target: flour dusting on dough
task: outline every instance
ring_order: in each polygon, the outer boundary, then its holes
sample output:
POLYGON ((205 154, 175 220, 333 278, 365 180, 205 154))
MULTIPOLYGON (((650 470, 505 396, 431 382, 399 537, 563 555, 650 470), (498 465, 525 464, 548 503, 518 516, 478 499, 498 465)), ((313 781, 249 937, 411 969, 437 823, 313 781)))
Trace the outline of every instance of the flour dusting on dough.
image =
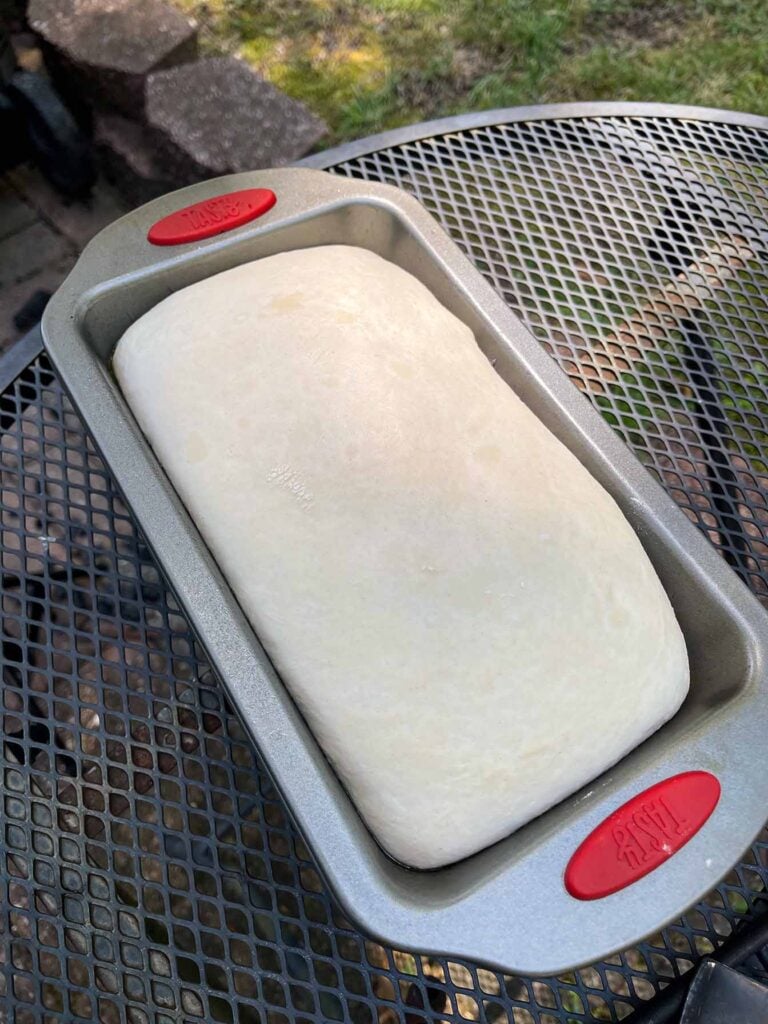
POLYGON ((297 474, 286 464, 271 469, 266 478, 271 482, 275 482, 286 489, 295 497, 302 508, 309 509, 314 505, 314 497, 303 484, 297 474))

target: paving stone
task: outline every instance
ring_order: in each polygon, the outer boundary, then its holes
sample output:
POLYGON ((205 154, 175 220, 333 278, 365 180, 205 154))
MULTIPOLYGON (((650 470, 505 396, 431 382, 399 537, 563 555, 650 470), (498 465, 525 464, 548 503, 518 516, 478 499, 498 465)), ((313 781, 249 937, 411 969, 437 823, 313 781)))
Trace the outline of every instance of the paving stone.
POLYGON ((102 228, 125 213, 128 207, 125 201, 105 181, 97 181, 88 200, 65 200, 33 165, 23 165, 10 172, 7 177, 13 187, 36 212, 69 242, 72 248, 79 250, 102 228))
POLYGON ((42 222, 38 221, 0 241, 0 288, 26 282, 42 270, 69 258, 75 254, 68 242, 42 222))
POLYGON ((184 184, 222 174, 286 164, 306 154, 326 132, 326 125, 302 104, 291 99, 268 83, 243 62, 231 57, 207 59, 152 73, 146 82, 145 117, 155 136, 159 155, 175 181, 184 184))
POLYGON ((59 286, 75 262, 75 254, 66 254, 50 265, 32 273, 22 281, 11 285, 0 285, 0 354, 13 344, 24 332, 17 329, 13 322, 13 317, 37 290, 43 290, 53 293, 59 286))
POLYGON ((4 181, 0 181, 0 241, 34 222, 36 215, 35 210, 19 196, 19 194, 4 181))
POLYGON ((27 16, 30 25, 46 43, 46 53, 59 75, 67 74, 80 89, 90 89, 94 99, 135 116, 140 112, 143 99, 145 77, 154 70, 194 59, 197 53, 197 28, 181 12, 163 0, 30 0, 27 16))
POLYGON ((0 352, 18 338, 20 333, 13 324, 13 318, 36 291, 54 292, 76 261, 78 251, 104 226, 125 211, 127 205, 102 181, 97 182, 89 202, 65 202, 54 190, 36 168, 22 164, 0 180, 0 330, 0 352))

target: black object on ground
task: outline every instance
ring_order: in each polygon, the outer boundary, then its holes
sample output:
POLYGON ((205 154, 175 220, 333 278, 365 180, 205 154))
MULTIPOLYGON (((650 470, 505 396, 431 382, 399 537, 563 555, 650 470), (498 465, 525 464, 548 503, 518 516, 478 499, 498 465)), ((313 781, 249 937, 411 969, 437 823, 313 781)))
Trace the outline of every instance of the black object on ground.
POLYGON ((19 111, 24 127, 30 155, 45 176, 55 188, 67 197, 80 198, 88 195, 95 181, 95 173, 89 142, 80 131, 74 119, 46 78, 33 72, 18 71, 12 77, 6 91, 14 107, 19 111))
POLYGON ((728 967, 708 959, 698 969, 689 991, 680 1024, 766 1024, 768 1020, 768 988, 728 967))
POLYGON ((96 178, 90 143, 80 130, 74 118, 46 77, 38 73, 14 69, 8 54, 10 49, 6 35, 0 31, 0 51, 4 56, 0 81, 0 129, 3 141, 0 159, 0 171, 7 170, 26 159, 32 159, 55 188, 67 198, 84 198, 89 194, 96 178))
POLYGON ((750 563, 752 555, 750 541, 739 516, 738 506, 742 498, 738 477, 731 464, 724 427, 729 422, 720 402, 721 376, 714 354, 707 342, 707 334, 702 331, 694 318, 682 318, 679 326, 686 343, 682 349, 683 361, 695 398, 695 421, 702 441, 709 455, 707 471, 715 514, 721 531, 732 538, 732 545, 724 550, 723 556, 747 584, 753 567, 750 563))
MULTIPOLYGON (((730 967, 742 964, 751 957, 761 954, 768 946, 768 912, 764 912, 755 920, 745 925, 734 933, 711 957, 711 961, 730 967)), ((632 1024, 669 1024, 674 1021, 689 992, 689 976, 684 975, 661 992, 648 1007, 639 1009, 632 1015, 632 1024)), ((729 1020, 736 1024, 752 1024, 748 1020, 744 1020, 737 1013, 729 1020)), ((680 1024, 693 1024, 697 1017, 690 1017, 687 1021, 685 1019, 680 1024)), ((759 1019, 760 1024, 768 1024, 768 1013, 759 1019)), ((700 1024, 711 1024, 705 1016, 700 1024)), ((717 1024, 717 1018, 713 1018, 712 1024, 717 1024)), ((690 985, 692 989, 696 979, 690 985)))

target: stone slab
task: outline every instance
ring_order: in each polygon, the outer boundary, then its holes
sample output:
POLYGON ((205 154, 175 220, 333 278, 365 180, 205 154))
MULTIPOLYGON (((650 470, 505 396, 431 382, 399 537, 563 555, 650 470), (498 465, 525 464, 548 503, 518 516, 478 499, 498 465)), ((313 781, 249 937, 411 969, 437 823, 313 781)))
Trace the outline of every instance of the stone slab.
POLYGON ((145 117, 156 138, 158 152, 175 180, 181 184, 227 173, 287 164, 306 154, 326 133, 326 124, 301 103, 290 98, 267 82, 242 61, 232 57, 215 57, 151 73, 146 82, 145 117))
POLYGON ((117 190, 130 207, 137 207, 175 188, 175 183, 159 161, 151 139, 145 126, 116 114, 97 113, 94 120, 94 143, 98 160, 104 175, 117 190))
POLYGON ((65 76, 73 79, 73 84, 84 90, 91 89, 93 100, 112 105, 130 115, 138 115, 143 100, 145 79, 153 70, 171 66, 186 60, 194 60, 197 54, 197 27, 177 9, 163 0, 30 0, 27 17, 31 27, 46 43, 46 55, 58 77, 65 76))

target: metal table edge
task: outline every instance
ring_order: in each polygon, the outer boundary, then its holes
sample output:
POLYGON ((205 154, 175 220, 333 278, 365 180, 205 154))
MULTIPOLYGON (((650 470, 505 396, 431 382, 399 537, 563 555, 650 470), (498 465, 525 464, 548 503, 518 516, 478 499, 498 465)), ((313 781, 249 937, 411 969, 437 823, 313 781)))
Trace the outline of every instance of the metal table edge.
POLYGON ((0 358, 0 395, 2 395, 18 376, 40 355, 44 348, 40 324, 39 324, 13 344, 0 358))
POLYGON ((754 128, 768 131, 768 117, 724 109, 674 104, 618 101, 594 101, 509 107, 449 116, 381 132, 313 154, 297 162, 296 166, 324 169, 386 149, 433 137, 493 126, 530 121, 581 119, 600 117, 645 117, 716 122, 754 128))

